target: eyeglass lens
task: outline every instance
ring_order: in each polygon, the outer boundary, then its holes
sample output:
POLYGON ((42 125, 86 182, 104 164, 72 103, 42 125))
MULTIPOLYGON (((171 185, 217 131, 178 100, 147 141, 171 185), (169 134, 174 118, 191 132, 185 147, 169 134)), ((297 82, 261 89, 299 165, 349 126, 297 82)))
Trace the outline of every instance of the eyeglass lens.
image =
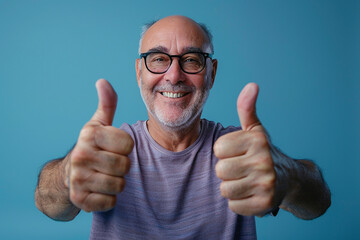
MULTIPOLYGON (((191 73, 196 73, 202 70, 203 69, 205 60, 203 55, 199 53, 187 53, 182 56, 179 60, 180 65, 182 69, 186 72, 191 73)), ((151 53, 146 57, 147 66, 151 72, 159 73, 166 72, 167 70, 170 66, 172 61, 170 56, 166 54, 162 53, 151 53)))

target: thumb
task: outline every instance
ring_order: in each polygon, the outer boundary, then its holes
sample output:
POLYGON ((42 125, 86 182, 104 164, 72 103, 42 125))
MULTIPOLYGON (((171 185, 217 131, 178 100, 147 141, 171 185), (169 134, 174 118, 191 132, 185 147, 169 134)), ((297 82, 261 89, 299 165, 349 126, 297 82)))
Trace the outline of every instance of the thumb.
POLYGON ((237 102, 237 108, 238 114, 242 128, 243 130, 248 131, 255 127, 256 126, 261 125, 261 124, 256 114, 256 105, 257 97, 259 92, 259 88, 257 84, 255 83, 248 83, 243 89, 239 95, 237 102))
POLYGON ((115 91, 111 85, 108 81, 104 79, 101 79, 96 82, 96 87, 99 101, 98 103, 98 107, 96 111, 91 120, 97 122, 102 125, 112 125, 113 118, 116 110, 117 102, 117 95, 115 91))

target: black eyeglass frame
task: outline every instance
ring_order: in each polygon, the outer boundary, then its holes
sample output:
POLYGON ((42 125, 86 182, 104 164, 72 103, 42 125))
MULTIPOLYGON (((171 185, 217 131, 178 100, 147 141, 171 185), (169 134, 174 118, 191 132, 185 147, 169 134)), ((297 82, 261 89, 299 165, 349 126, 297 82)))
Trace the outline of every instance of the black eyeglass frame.
POLYGON ((168 71, 168 70, 172 64, 173 60, 173 57, 178 57, 180 60, 184 55, 194 53, 201 54, 204 58, 204 62, 203 66, 199 71, 195 72, 188 72, 184 70, 182 66, 181 61, 179 61, 179 65, 182 71, 188 74, 197 74, 201 72, 205 67, 207 58, 213 59, 212 58, 212 54, 208 53, 200 52, 187 52, 183 54, 179 55, 171 55, 164 52, 156 51, 149 51, 151 52, 142 53, 139 55, 140 59, 144 57, 145 65, 148 71, 154 74, 162 74, 168 71), (147 65, 147 61, 146 59, 149 54, 153 54, 154 53, 159 53, 167 55, 170 59, 170 63, 168 67, 165 71, 161 72, 155 72, 151 71, 147 65))

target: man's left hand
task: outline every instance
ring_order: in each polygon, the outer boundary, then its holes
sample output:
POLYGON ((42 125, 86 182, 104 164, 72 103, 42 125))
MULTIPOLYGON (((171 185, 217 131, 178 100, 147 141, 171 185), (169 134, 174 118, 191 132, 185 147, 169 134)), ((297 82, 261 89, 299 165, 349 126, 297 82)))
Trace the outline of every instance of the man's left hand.
POLYGON ((249 83, 244 87, 239 96, 237 102, 237 108, 242 130, 226 134, 218 139, 214 145, 214 153, 219 160, 216 166, 216 174, 223 181, 220 186, 222 196, 229 200, 229 208, 237 214, 249 216, 251 215, 262 216, 268 213, 280 204, 280 200, 276 193, 276 180, 277 178, 271 153, 271 144, 268 139, 265 130, 257 117, 255 107, 259 89, 258 85, 254 83, 249 83))

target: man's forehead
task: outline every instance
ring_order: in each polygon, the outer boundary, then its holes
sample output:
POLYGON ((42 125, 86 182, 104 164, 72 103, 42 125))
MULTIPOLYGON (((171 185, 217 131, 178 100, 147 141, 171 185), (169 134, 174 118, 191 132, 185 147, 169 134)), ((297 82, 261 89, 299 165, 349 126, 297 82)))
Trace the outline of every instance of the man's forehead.
POLYGON ((150 27, 144 35, 141 48, 141 52, 150 51, 156 51, 168 52, 174 49, 181 52, 192 51, 203 51, 205 46, 208 42, 207 38, 203 30, 197 23, 190 19, 182 17, 171 17, 160 20, 150 27))

